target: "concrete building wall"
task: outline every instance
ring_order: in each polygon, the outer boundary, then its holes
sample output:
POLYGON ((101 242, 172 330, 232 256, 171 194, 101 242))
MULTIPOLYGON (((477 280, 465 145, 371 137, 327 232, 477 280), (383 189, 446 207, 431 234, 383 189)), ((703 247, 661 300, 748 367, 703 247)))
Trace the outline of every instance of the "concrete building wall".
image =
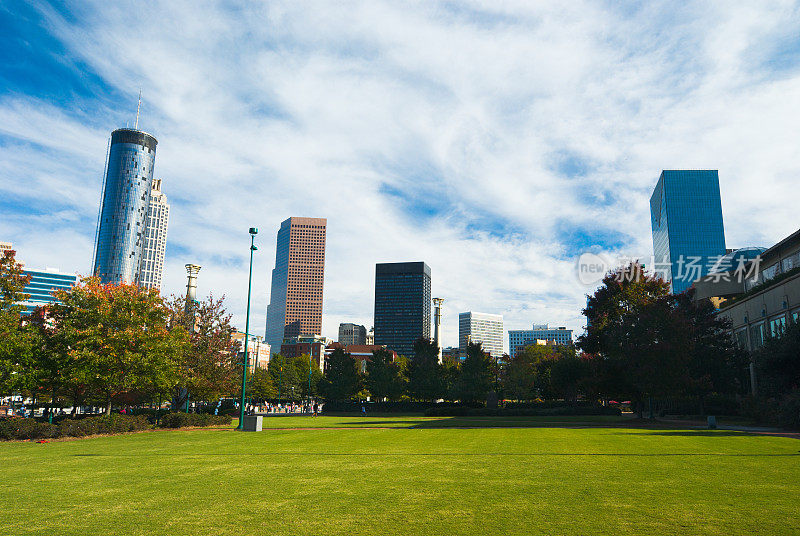
POLYGON ((503 317, 500 315, 476 312, 465 312, 459 314, 459 348, 462 354, 465 354, 468 342, 481 343, 484 350, 490 353, 491 357, 501 357, 504 352, 504 340, 503 317))

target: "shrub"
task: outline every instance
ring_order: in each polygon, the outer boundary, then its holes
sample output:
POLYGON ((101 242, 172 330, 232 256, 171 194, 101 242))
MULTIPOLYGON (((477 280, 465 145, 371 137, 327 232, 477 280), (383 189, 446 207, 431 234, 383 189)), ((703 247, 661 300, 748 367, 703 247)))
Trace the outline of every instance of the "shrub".
POLYGON ((232 421, 231 415, 215 415, 199 413, 184 413, 176 412, 167 414, 161 417, 159 426, 163 428, 201 427, 214 425, 219 426, 231 425, 232 421))
POLYGON ((84 437, 99 434, 114 434, 146 430, 152 427, 146 415, 128 415, 112 414, 106 415, 87 417, 82 419, 66 419, 61 422, 58 427, 58 435, 61 437, 84 437))
POLYGON ((34 419, 17 417, 0 419, 0 439, 10 440, 17 439, 36 439, 57 437, 58 433, 58 426, 45 422, 39 422, 34 419))
MULTIPOLYGON (((153 429, 147 415, 128 415, 112 414, 110 415, 94 416, 77 419, 64 419, 57 425, 46 422, 40 422, 35 419, 15 417, 0 419, 0 439, 11 440, 38 439, 60 437, 83 437, 100 434, 116 434, 153 429)), ((165 428, 177 428, 191 426, 230 425, 232 420, 230 416, 219 416, 200 414, 170 413, 162 418, 161 426, 165 428)))
POLYGON ((778 401, 772 398, 768 399, 760 397, 749 397, 742 400, 741 405, 741 415, 752 419, 755 423, 762 424, 769 424, 773 425, 777 423, 778 419, 778 401))
POLYGON ((98 434, 109 434, 122 433, 150 429, 151 425, 145 416, 108 415, 110 416, 97 416, 78 419, 63 419, 58 425, 45 422, 39 422, 35 419, 15 417, 0 419, 0 439, 12 440, 35 439, 61 437, 83 437, 98 434))
POLYGON ((778 424, 782 427, 793 429, 800 429, 800 389, 796 389, 783 397, 780 402, 777 413, 777 418, 778 424))

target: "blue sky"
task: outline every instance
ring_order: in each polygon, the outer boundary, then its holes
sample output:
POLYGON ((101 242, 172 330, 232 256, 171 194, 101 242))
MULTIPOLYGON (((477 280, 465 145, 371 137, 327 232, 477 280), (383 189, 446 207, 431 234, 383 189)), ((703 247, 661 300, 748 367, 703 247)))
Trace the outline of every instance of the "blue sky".
POLYGON ((0 4, 0 240, 11 240, 27 265, 89 273, 106 146, 111 129, 134 123, 138 90, 144 94, 140 127, 159 138, 155 171, 171 204, 164 293, 182 293, 185 263, 202 264, 198 291, 226 295, 236 322, 243 325, 249 226, 259 227, 253 325, 263 327, 277 230, 282 220, 293 215, 329 218, 323 333, 333 337, 341 320, 371 325, 374 263, 424 259, 433 269, 433 294, 445 297, 444 344, 457 343, 457 313, 468 310, 504 314, 507 329, 545 322, 579 330, 586 289, 575 277, 575 260, 584 250, 644 258, 652 254, 647 201, 661 169, 719 168, 728 247, 770 245, 797 229, 798 121, 800 114, 800 11, 799 3, 549 2, 371 2, 342 3, 106 2, 0 4))

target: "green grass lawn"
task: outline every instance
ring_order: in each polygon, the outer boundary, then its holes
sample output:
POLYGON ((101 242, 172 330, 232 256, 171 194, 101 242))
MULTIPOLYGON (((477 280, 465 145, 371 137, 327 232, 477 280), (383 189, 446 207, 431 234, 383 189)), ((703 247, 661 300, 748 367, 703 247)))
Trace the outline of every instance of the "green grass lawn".
POLYGON ((165 431, 47 443, 0 443, 0 534, 97 535, 251 535, 499 534, 800 534, 800 440, 723 431, 626 428, 624 418, 440 418, 377 416, 365 417, 265 417, 263 433, 245 433, 224 429, 165 431))

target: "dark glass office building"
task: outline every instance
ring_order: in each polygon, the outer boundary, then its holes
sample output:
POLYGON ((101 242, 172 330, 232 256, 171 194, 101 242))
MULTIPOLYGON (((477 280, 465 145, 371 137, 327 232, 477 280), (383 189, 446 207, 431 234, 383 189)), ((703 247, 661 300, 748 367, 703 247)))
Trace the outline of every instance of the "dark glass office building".
POLYGON ((401 355, 413 357, 413 343, 421 337, 430 339, 431 331, 431 269, 423 262, 376 264, 374 324, 374 344, 384 345, 401 355))
POLYGON ((124 128, 112 132, 108 155, 102 202, 98 222, 94 263, 94 274, 104 283, 138 283, 137 278, 143 251, 153 179, 153 171, 157 141, 153 136, 139 130, 124 128))
POLYGON ((726 254, 718 170, 663 170, 650 200, 654 256, 652 268, 670 281, 673 293, 680 293, 689 288, 694 281, 707 274, 710 267, 722 256, 726 254))

